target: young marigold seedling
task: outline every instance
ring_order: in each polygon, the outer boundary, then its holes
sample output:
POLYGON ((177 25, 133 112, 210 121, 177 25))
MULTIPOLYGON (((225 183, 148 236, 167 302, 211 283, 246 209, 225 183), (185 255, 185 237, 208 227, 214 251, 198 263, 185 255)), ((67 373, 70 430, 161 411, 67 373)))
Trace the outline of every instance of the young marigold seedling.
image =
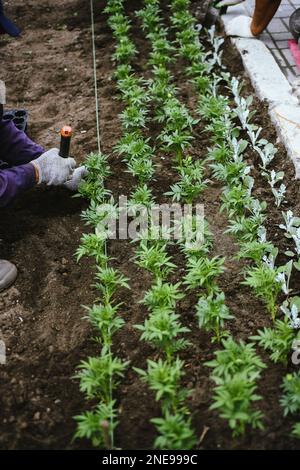
POLYGON ((170 133, 161 134, 160 138, 161 138, 163 144, 165 144, 165 150, 168 151, 174 152, 177 160, 178 165, 180 166, 182 165, 182 161, 184 157, 185 152, 189 150, 191 143, 191 141, 195 138, 191 135, 177 130, 170 133))
POLYGON ((105 231, 103 226, 103 234, 100 229, 101 224, 108 220, 112 221, 118 219, 118 208, 113 199, 104 203, 104 201, 100 204, 99 200, 92 200, 88 209, 82 212, 82 217, 86 224, 94 227, 98 237, 103 239, 107 238, 109 234, 107 230, 105 231))
POLYGON ((179 291, 181 283, 172 284, 163 282, 161 279, 158 279, 156 283, 152 285, 150 289, 146 293, 142 302, 146 305, 152 310, 159 308, 163 309, 166 308, 173 309, 178 301, 184 297, 184 294, 179 291))
POLYGON ((226 142, 223 141, 218 143, 211 148, 208 148, 208 160, 215 161, 213 162, 222 163, 225 168, 227 164, 231 161, 233 154, 233 150, 229 148, 226 142))
POLYGON ((151 158, 150 158, 146 157, 132 157, 127 163, 127 168, 128 168, 127 172, 130 173, 137 178, 140 184, 144 184, 146 182, 151 180, 155 172, 155 166, 151 158))
POLYGON ((228 114, 228 99, 222 96, 223 95, 214 96, 209 93, 205 95, 202 95, 199 103, 198 112, 199 114, 209 121, 215 119, 219 120, 223 118, 225 114, 228 114))
POLYGON ((125 323, 125 321, 120 317, 117 314, 120 304, 114 306, 110 304, 103 305, 101 304, 97 304, 92 307, 93 308, 85 307, 88 312, 88 316, 86 317, 91 323, 101 334, 101 341, 99 338, 99 341, 105 349, 105 352, 109 352, 109 348, 112 344, 112 338, 115 332, 122 328, 125 323))
POLYGON ((172 0, 171 3, 171 8, 175 11, 187 12, 190 6, 190 0, 172 0))
POLYGON ((231 186, 225 189, 222 195, 222 200, 221 211, 226 210, 230 218, 238 216, 241 217, 245 211, 245 207, 251 205, 251 195, 248 187, 240 184, 232 187, 231 186))
POLYGON ((161 226, 154 224, 150 224, 147 228, 143 229, 136 234, 136 238, 132 239, 132 243, 136 243, 147 242, 148 246, 154 246, 158 248, 166 246, 165 245, 168 239, 168 244, 172 244, 171 240, 173 232, 173 228, 162 225, 161 226))
POLYGON ((234 162, 222 163, 215 163, 210 165, 213 170, 213 177, 225 183, 230 186, 239 185, 249 173, 252 167, 246 165, 243 161, 232 161, 234 162))
POLYGON ((154 83, 155 82, 157 81, 166 86, 171 82, 173 78, 171 72, 164 66, 160 65, 158 66, 154 66, 153 69, 153 73, 155 77, 154 83))
POLYGON ((188 260, 187 267, 187 274, 184 279, 184 284, 188 286, 188 289, 194 289, 204 287, 207 291, 210 294, 218 290, 216 283, 216 277, 223 273, 225 270, 224 264, 225 258, 215 257, 211 259, 206 258, 200 259, 196 259, 192 258, 188 260))
POLYGON ((178 183, 171 185, 171 190, 165 193, 166 196, 171 196, 173 201, 179 202, 181 201, 190 204, 206 189, 207 185, 207 180, 204 181, 195 179, 191 176, 184 175, 178 183))
POLYGON ((85 165, 88 170, 88 174, 86 180, 87 181, 94 181, 100 178, 100 179, 105 180, 111 173, 108 162, 108 157, 102 153, 98 154, 99 153, 90 153, 87 157, 85 161, 85 165))
MULTIPOLYGON (((78 195, 95 203, 99 203, 100 204, 106 202, 107 198, 111 196, 111 191, 103 186, 103 182, 100 177, 96 182, 86 181, 82 181, 78 189, 78 195)), ((77 195, 74 196, 77 197, 77 195)))
POLYGON ((103 352, 100 357, 90 357, 86 360, 81 362, 79 366, 79 371, 75 378, 80 379, 80 390, 86 395, 87 399, 94 399, 94 398, 105 401, 103 402, 109 405, 111 398, 111 386, 115 389, 119 383, 119 379, 123 378, 125 370, 130 362, 121 361, 121 359, 114 357, 107 353, 103 352))
POLYGON ((247 344, 241 340, 237 342, 231 337, 222 340, 223 349, 215 351, 215 359, 204 364, 207 366, 213 368, 212 377, 215 379, 220 378, 225 380, 226 378, 234 376, 243 372, 247 372, 249 380, 253 381, 260 377, 262 369, 266 367, 258 355, 256 353, 255 346, 252 342, 247 344))
POLYGON ((234 124, 227 113, 221 116, 221 117, 210 119, 209 124, 205 125, 205 130, 211 133, 211 140, 213 144, 218 144, 224 147, 224 143, 226 142, 225 146, 230 148, 227 143, 234 136, 239 136, 239 128, 234 128, 234 124))
POLYGON ((80 185, 78 191, 81 196, 90 200, 93 201, 103 202, 110 194, 110 191, 104 187, 104 180, 110 175, 110 171, 108 163, 108 159, 106 155, 93 153, 88 156, 86 160, 85 165, 88 171, 87 175, 84 180, 80 185))
POLYGON ((144 88, 143 86, 137 85, 130 88, 121 88, 122 81, 119 81, 119 86, 120 90, 122 93, 122 100, 127 103, 128 106, 136 107, 140 107, 145 106, 147 105, 149 101, 149 97, 144 88))
POLYGON ((143 332, 141 339, 147 341, 165 352, 168 360, 172 358, 175 352, 185 349, 189 345, 188 341, 182 338, 178 338, 179 335, 190 332, 188 328, 182 326, 179 320, 180 316, 172 311, 172 310, 165 307, 156 307, 147 320, 146 319, 143 325, 135 325, 136 328, 143 332))
POLYGON ((135 158, 152 159, 153 154, 153 150, 149 143, 149 139, 145 139, 139 132, 130 132, 124 134, 118 145, 115 146, 115 151, 120 155, 125 155, 126 160, 130 161, 130 159, 135 158))
POLYGON ((124 13, 123 8, 122 6, 122 8, 118 8, 118 9, 114 14, 110 15, 107 21, 112 30, 114 30, 117 26, 125 24, 129 24, 129 21, 124 13))
POLYGON ((175 60, 175 49, 169 42, 166 37, 164 37, 161 35, 158 37, 152 34, 149 34, 148 37, 151 41, 152 38, 152 46, 153 50, 150 54, 149 64, 159 66, 165 66, 175 60))
POLYGON ((262 397, 256 394, 256 385, 250 380, 247 372, 243 371, 229 378, 216 380, 217 385, 214 391, 214 401, 210 408, 212 410, 216 409, 220 411, 220 416, 228 421, 229 425, 233 432, 233 436, 236 437, 245 434, 247 425, 251 425, 252 428, 257 429, 263 429, 262 418, 263 416, 261 412, 256 410, 251 409, 251 406, 262 398, 262 397))
POLYGON ((199 51, 199 46, 198 42, 194 41, 196 42, 189 44, 185 44, 181 43, 180 48, 180 52, 181 56, 191 62, 198 60, 201 60, 202 56, 202 54, 200 50, 199 51))
MULTIPOLYGON (((142 80, 138 78, 137 78, 133 73, 125 75, 122 79, 118 80, 117 85, 117 87, 121 94, 121 98, 129 104, 130 104, 130 95, 139 92, 144 89, 146 83, 142 80)), ((146 102, 148 98, 148 97, 147 93, 145 93, 144 98, 146 102)))
POLYGON ((113 36, 121 42, 127 39, 127 35, 130 29, 130 25, 128 21, 126 20, 123 21, 111 23, 111 27, 113 31, 113 36))
POLYGON ((191 419, 187 419, 186 417, 179 414, 174 414, 166 413, 165 417, 151 419, 151 421, 155 426, 160 435, 160 436, 155 439, 154 447, 157 449, 178 450, 183 450, 181 449, 189 450, 194 448, 196 444, 196 439, 191 424, 191 419))
POLYGON ((157 115, 156 120, 161 123, 165 123, 165 132, 174 132, 176 131, 181 132, 188 129, 191 130, 199 121, 198 119, 194 119, 190 114, 188 110, 176 97, 167 99, 162 109, 158 111, 157 115))
POLYGON ((142 184, 144 185, 137 186, 135 190, 130 194, 130 198, 128 202, 128 208, 130 215, 133 215, 134 217, 138 210, 139 206, 143 206, 147 208, 147 209, 151 209, 151 208, 155 203, 151 190, 148 188, 146 184, 142 184))
POLYGON ((145 128, 146 126, 146 119, 148 114, 148 110, 144 108, 136 106, 135 104, 131 104, 119 115, 121 122, 125 129, 133 131, 141 128, 145 128))
POLYGON ((113 268, 107 267, 98 267, 98 269, 95 277, 98 282, 94 285, 101 293, 105 302, 105 303, 109 304, 111 300, 118 288, 122 288, 131 289, 127 282, 129 280, 119 272, 113 268))
POLYGON ((160 246, 148 244, 147 241, 141 241, 140 245, 136 252, 136 264, 145 269, 151 272, 154 276, 156 280, 160 279, 164 280, 177 266, 171 262, 171 257, 167 253, 167 244, 160 246))
POLYGON ((262 348, 271 352, 270 358, 274 363, 281 362, 286 365, 292 353, 292 348, 294 340, 300 340, 300 331, 295 330, 291 329, 289 324, 289 320, 286 316, 283 320, 276 319, 274 324, 274 328, 266 328, 266 327, 262 330, 258 330, 257 335, 251 337, 250 339, 258 342, 259 346, 264 347, 262 348))
POLYGON ((115 408, 116 403, 114 399, 109 404, 101 403, 96 407, 94 411, 88 411, 74 417, 74 418, 77 423, 77 429, 74 437, 81 439, 85 438, 91 440, 93 447, 104 449, 102 448, 110 449, 111 445, 110 438, 118 423, 116 419, 117 415, 117 411, 115 408), (103 424, 101 427, 101 423, 107 423, 108 428, 107 430, 103 424))
POLYGON ((257 266, 261 265, 263 261, 263 257, 269 254, 273 251, 275 247, 271 242, 253 241, 248 241, 250 242, 245 242, 241 245, 240 250, 237 255, 237 259, 249 259, 255 262, 257 266))
POLYGON ((188 11, 180 10, 179 11, 175 11, 171 18, 172 26, 180 30, 187 29, 191 28, 192 30, 196 21, 192 15, 190 15, 188 11))
POLYGON ((272 268, 266 264, 262 264, 262 265, 255 267, 248 268, 246 271, 246 280, 241 283, 252 288, 257 296, 265 302, 267 310, 271 315, 274 322, 276 315, 278 309, 276 304, 277 298, 281 290, 281 283, 277 279, 278 274, 280 272, 278 268, 272 268))
POLYGON ((176 34, 176 41, 178 44, 181 50, 181 55, 186 57, 184 54, 185 50, 184 48, 190 46, 197 46, 197 55, 195 50, 195 56, 193 56, 187 57, 192 63, 196 62, 199 57, 203 58, 205 54, 203 47, 200 42, 198 38, 198 34, 196 30, 194 29, 184 29, 186 30, 177 31, 176 34))
POLYGON ((96 234, 90 233, 82 236, 80 241, 80 245, 76 251, 75 254, 78 262, 83 256, 87 256, 95 258, 96 264, 99 266, 104 267, 108 260, 106 253, 105 246, 106 240, 96 234))
POLYGON ((300 439, 300 422, 298 423, 296 423, 293 428, 292 432, 292 436, 296 437, 296 438, 300 439))
POLYGON ((244 215, 236 217, 229 219, 229 228, 224 232, 232 234, 235 238, 241 242, 252 242, 256 240, 259 229, 264 222, 266 217, 263 213, 258 215, 252 215, 248 217, 244 216, 244 215))
POLYGON ((156 4, 146 4, 144 8, 138 11, 136 11, 136 15, 142 20, 142 26, 144 30, 153 31, 158 30, 159 27, 161 23, 160 13, 160 9, 158 8, 156 4))
POLYGON ((292 374, 288 374, 284 377, 282 386, 283 394, 281 398, 280 403, 284 410, 284 416, 287 416, 289 414, 294 414, 300 412, 300 372, 298 371, 292 374))
POLYGON ((125 37, 124 37, 120 43, 118 44, 112 57, 114 61, 121 63, 128 63, 137 54, 137 50, 134 44, 129 38, 125 37))
POLYGON ((182 233, 184 234, 183 238, 180 238, 180 243, 181 251, 185 254, 188 259, 194 258, 195 259, 206 258, 211 249, 213 245, 213 236, 206 221, 204 221, 204 228, 202 221, 195 222, 194 226, 193 220, 197 219, 197 216, 192 216, 192 220, 191 222, 185 218, 182 223, 182 233), (203 232, 199 233, 199 226, 201 231, 203 230, 203 232))
POLYGON ((119 64, 114 73, 114 78, 119 82, 129 77, 132 72, 132 66, 129 64, 119 64))
POLYGON ((211 70, 211 66, 206 59, 208 55, 207 53, 203 53, 199 58, 200 60, 194 62, 189 66, 186 69, 188 76, 192 77, 193 80, 197 80, 198 77, 202 78, 206 78, 208 83, 207 84, 208 86, 203 89, 204 92, 199 94, 201 95, 206 93, 208 89, 211 82, 211 78, 209 75, 209 71, 211 70))
POLYGON ((124 0, 112 0, 114 1, 109 1, 108 0, 107 5, 103 11, 106 14, 113 16, 113 15, 122 13, 124 9, 124 0))
POLYGON ((174 412, 187 413, 187 410, 184 404, 185 401, 191 393, 191 390, 181 388, 181 380, 184 373, 184 362, 177 357, 174 361, 164 361, 160 359, 156 362, 151 360, 147 360, 147 370, 145 371, 141 369, 135 368, 134 369, 141 377, 143 381, 149 384, 150 389, 154 391, 156 401, 161 401, 163 413, 174 412))
MULTIPOLYGON (((192 78, 192 83, 197 92, 201 95, 205 95, 208 91, 210 83, 210 78, 205 74, 207 66, 206 68, 203 64, 202 66, 203 70, 200 75, 195 75, 193 79, 192 78)), ((191 71, 191 75, 193 73, 192 69, 191 71)))
POLYGON ((225 333, 224 330, 225 321, 235 318, 230 313, 229 309, 225 303, 225 294, 221 292, 215 295, 211 295, 204 297, 200 297, 196 306, 196 313, 199 323, 199 327, 204 329, 206 331, 213 331, 215 335, 214 339, 215 339, 219 342, 221 338, 225 333))

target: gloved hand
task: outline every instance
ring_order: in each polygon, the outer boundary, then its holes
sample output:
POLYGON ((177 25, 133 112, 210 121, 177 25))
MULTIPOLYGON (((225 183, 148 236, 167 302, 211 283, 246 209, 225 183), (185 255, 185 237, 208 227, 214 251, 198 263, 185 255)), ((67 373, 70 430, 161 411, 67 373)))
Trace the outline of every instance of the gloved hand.
POLYGON ((254 36, 251 31, 251 28, 252 18, 244 15, 239 15, 231 20, 225 27, 226 34, 229 36, 235 36, 247 38, 253 38, 254 36))
POLYGON ((56 186, 62 185, 68 180, 72 179, 73 171, 76 166, 76 161, 72 158, 63 158, 59 156, 59 150, 54 148, 44 153, 38 158, 32 161, 31 164, 33 164, 36 170, 37 180, 37 184, 44 183, 56 186))
POLYGON ((231 6, 239 4, 245 1, 246 0, 223 0, 219 2, 216 5, 217 8, 221 8, 225 6, 231 6))
POLYGON ((71 191, 77 191, 80 184, 88 173, 88 172, 85 166, 81 166, 81 167, 76 168, 73 173, 72 178, 64 183, 64 187, 65 187, 71 191))

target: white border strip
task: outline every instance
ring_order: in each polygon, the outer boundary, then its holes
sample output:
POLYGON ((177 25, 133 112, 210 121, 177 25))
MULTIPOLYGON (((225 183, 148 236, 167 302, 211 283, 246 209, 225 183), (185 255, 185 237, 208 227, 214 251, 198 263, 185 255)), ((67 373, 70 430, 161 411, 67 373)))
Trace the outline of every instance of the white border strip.
MULTIPOLYGON (((234 44, 241 55, 244 67, 250 78, 257 95, 260 100, 266 100, 269 106, 269 112, 271 119, 277 130, 280 139, 285 146, 288 154, 294 164, 297 179, 300 179, 300 108, 298 100, 292 93, 292 87, 279 67, 271 53, 264 43, 258 39, 246 38, 231 38, 231 42, 234 44)), ((250 16, 242 4, 229 8, 227 14, 220 17, 225 26, 230 20, 239 15, 245 15, 250 16)))

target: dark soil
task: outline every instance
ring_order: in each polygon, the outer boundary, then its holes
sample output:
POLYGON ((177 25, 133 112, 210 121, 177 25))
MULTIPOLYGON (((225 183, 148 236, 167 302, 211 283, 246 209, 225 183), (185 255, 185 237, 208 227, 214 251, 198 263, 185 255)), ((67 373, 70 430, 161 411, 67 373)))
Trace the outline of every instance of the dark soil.
MULTIPOLYGON (((0 328, 8 350, 8 364, 0 366, 0 449, 61 449, 90 448, 89 442, 71 440, 75 429, 73 416, 87 409, 76 380, 72 379, 79 361, 97 352, 88 323, 82 320, 83 312, 82 305, 91 305, 97 296, 91 287, 93 280, 93 266, 85 259, 77 266, 74 256, 81 235, 86 229, 79 215, 87 203, 62 190, 35 188, 16 200, 13 206, 1 211, 0 257, 11 260, 18 266, 19 274, 16 285, 0 295, 0 328)), ((30 132, 32 138, 48 148, 57 145, 59 128, 67 122, 74 126, 73 154, 80 163, 87 153, 96 150, 89 2, 78 0, 26 2, 16 0, 10 10, 25 32, 20 42, 5 38, 0 39, 1 79, 5 79, 8 90, 8 107, 24 106, 30 113, 30 132)), ((225 421, 209 410, 213 385, 209 378, 209 371, 204 365, 218 346, 211 344, 210 335, 199 330, 195 319, 194 308, 197 298, 195 294, 185 296, 179 307, 183 322, 192 330, 188 336, 193 346, 181 354, 186 364, 185 386, 194 389, 190 403, 194 426, 199 440, 205 428, 209 428, 198 447, 206 449, 299 449, 299 442, 288 436, 295 419, 284 418, 278 404, 282 378, 286 371, 283 366, 271 364, 267 355, 261 354, 267 365, 258 389, 264 398, 258 405, 264 414, 265 431, 247 431, 245 438, 233 439, 225 421)), ((232 335, 245 340, 259 328, 272 324, 263 306, 246 287, 241 286, 243 264, 232 258, 238 249, 231 237, 224 235, 227 225, 226 216, 219 214, 221 186, 214 181, 201 200, 205 205, 205 213, 214 234, 214 255, 227 256, 226 271, 219 284, 226 294, 227 303, 236 319, 227 325, 232 335)), ((118 115, 122 110, 111 75, 114 46, 105 16, 101 14, 105 1, 97 2, 96 17, 96 33, 103 151, 111 155, 110 164, 113 172, 107 183, 115 196, 129 194, 135 185, 124 165, 111 151, 121 135, 118 115)), ((151 282, 150 276, 133 263, 134 247, 128 241, 114 241, 109 244, 109 252, 115 259, 115 264, 130 280, 131 291, 121 293, 119 300, 124 302, 122 314, 127 324, 115 338, 115 353, 125 359, 130 359, 132 366, 145 367, 147 357, 155 357, 155 351, 140 341, 134 324, 142 323, 148 312, 138 303, 151 282)), ((125 449, 152 449, 156 431, 148 420, 159 415, 159 409, 151 393, 130 367, 118 391, 119 417, 115 446, 125 449)), ((268 202, 268 235, 282 250, 287 243, 277 225, 281 219, 280 211, 274 207, 274 199, 256 168, 257 156, 249 152, 247 156, 254 167, 257 197, 268 202)), ((288 189, 288 206, 300 215, 298 197, 299 183, 294 180, 294 169, 280 143, 275 167, 285 170, 288 189)), ((163 159, 158 153, 156 162, 159 166, 152 189, 159 203, 166 200, 163 194, 177 178, 169 158, 163 159)), ((141 53, 135 66, 138 73, 143 73, 149 47, 134 16, 140 1, 129 1, 128 11, 133 21, 133 37, 141 53)), ((196 98, 184 74, 184 63, 178 62, 173 70, 184 101, 194 110, 196 98)), ((228 43, 225 49, 225 63, 231 72, 246 79, 245 93, 253 93, 238 55, 228 43)), ((256 121, 264 127, 264 137, 276 143, 276 133, 269 120, 266 107, 255 99, 256 121)), ((193 154, 201 159, 205 157, 209 139, 199 124, 193 154)), ((178 268, 171 281, 181 280, 184 272, 184 260, 175 247, 170 247, 178 268)), ((299 277, 295 276, 294 286, 299 285, 299 277)))

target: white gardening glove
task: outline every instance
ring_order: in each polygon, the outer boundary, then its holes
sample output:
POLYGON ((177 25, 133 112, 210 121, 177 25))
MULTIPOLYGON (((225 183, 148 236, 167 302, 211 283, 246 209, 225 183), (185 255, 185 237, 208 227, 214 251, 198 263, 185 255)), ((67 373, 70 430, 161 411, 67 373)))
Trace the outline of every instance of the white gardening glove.
POLYGON ((76 167, 76 161, 72 158, 63 158, 59 156, 59 150, 54 148, 44 153, 38 158, 32 161, 31 164, 33 164, 36 170, 37 184, 44 183, 48 185, 59 186, 64 184, 64 183, 72 178, 74 168, 76 167))
POLYGON ((239 15, 231 20, 230 22, 225 25, 225 30, 227 35, 230 36, 235 36, 247 38, 253 38, 254 36, 251 31, 250 25, 251 27, 252 18, 244 15, 239 15))
POLYGON ((81 166, 81 167, 76 168, 73 173, 72 178, 64 183, 64 187, 65 187, 71 191, 77 191, 80 184, 83 180, 86 175, 87 177, 88 172, 85 166, 81 166))
POLYGON ((216 8, 221 8, 225 6, 231 6, 239 4, 244 2, 246 0, 223 0, 216 4, 216 8))

